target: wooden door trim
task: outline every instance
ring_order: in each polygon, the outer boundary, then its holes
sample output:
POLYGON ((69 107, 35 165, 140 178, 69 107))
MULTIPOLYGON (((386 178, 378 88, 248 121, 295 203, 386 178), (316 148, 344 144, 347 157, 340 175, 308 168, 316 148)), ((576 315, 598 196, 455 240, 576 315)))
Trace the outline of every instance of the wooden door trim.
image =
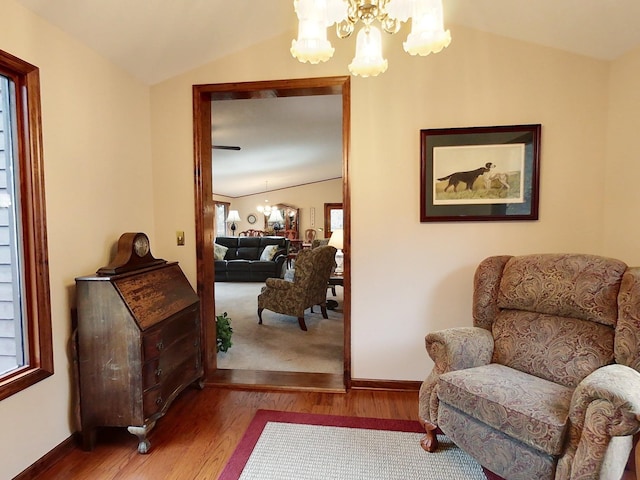
POLYGON ((211 100, 218 99, 249 98, 259 97, 266 90, 281 96, 336 94, 342 94, 343 168, 344 251, 344 302, 343 306, 344 322, 344 384, 347 389, 351 386, 351 295, 350 272, 350 172, 349 158, 350 146, 350 76, 252 82, 194 85, 192 90, 193 96, 194 169, 196 246, 197 290, 201 303, 203 358, 205 373, 205 383, 212 383, 217 369, 215 319, 214 264, 213 244, 215 239, 213 216, 214 210, 212 179, 211 100))

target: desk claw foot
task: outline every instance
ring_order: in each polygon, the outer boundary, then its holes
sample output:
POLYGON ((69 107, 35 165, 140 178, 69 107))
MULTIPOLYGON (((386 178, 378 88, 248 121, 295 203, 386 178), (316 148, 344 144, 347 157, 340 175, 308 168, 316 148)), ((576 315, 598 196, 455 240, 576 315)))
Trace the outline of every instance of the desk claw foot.
POLYGON ((128 429, 129 432, 137 437, 139 441, 138 448, 138 452, 141 454, 145 454, 149 451, 151 446, 147 436, 149 432, 154 426, 155 422, 150 423, 150 424, 142 426, 129 426, 128 429))

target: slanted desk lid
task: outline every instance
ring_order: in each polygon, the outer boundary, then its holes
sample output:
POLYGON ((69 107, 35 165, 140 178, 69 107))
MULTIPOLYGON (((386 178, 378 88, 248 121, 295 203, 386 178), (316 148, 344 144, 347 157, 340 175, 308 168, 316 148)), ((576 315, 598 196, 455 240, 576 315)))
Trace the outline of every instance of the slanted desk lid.
POLYGON ((129 275, 114 279, 114 284, 141 329, 144 330, 198 302, 199 299, 176 262, 160 268, 148 270, 139 274, 129 275))

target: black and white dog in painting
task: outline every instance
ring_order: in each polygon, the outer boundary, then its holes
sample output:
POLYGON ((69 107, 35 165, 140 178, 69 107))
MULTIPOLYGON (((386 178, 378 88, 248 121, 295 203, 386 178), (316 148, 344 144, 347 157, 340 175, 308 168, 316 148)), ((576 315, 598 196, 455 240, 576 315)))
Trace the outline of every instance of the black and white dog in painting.
POLYGON ((449 188, 453 186, 454 192, 457 192, 457 188, 460 183, 465 183, 468 190, 472 190, 473 185, 478 177, 490 171, 491 169, 497 166, 488 161, 483 168, 481 167, 475 170, 462 172, 456 172, 444 177, 438 179, 438 181, 444 181, 448 180, 448 183, 444 190, 446 192, 449 188))

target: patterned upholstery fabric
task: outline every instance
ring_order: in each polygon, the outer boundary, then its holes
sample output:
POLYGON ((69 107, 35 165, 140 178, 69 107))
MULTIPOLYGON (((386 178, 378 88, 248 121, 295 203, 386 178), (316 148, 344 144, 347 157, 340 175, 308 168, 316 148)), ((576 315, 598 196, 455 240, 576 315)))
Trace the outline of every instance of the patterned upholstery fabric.
POLYGON ((614 350, 616 363, 629 366, 640 371, 640 293, 640 268, 629 268, 624 274, 618 299, 618 304, 619 314, 615 337, 614 350))
MULTIPOLYGON (((601 471, 605 455, 609 453, 603 441, 615 436, 628 436, 638 431, 638 419, 640 415, 640 384, 637 371, 622 365, 609 365, 593 372, 577 387, 573 396, 570 414, 570 425, 568 442, 564 456, 560 461, 559 470, 570 476, 560 476, 556 478, 590 478, 589 473, 601 471)), ((631 447, 629 441, 622 456, 625 464, 631 447)), ((616 478, 614 475, 606 478, 616 478)))
POLYGON ((498 430, 492 428, 470 416, 464 415, 443 402, 439 417, 439 426, 455 444, 475 457, 481 465, 493 472, 498 472, 505 480, 532 480, 553 479, 557 466, 557 460, 553 457, 519 442, 515 442, 512 438, 498 430))
POLYGON ((564 436, 573 389, 539 378, 499 364, 493 364, 441 374, 439 385, 439 396, 441 401, 533 447, 553 455, 557 455, 562 452, 564 436), (510 400, 506 403, 505 396, 510 400))
POLYGON ((581 380, 597 368, 613 362, 614 329, 594 322, 536 313, 511 310, 504 310, 498 315, 493 327, 494 343, 494 351, 493 362, 509 366, 515 369, 570 387, 576 387, 581 380))
POLYGON ((596 256, 566 255, 534 255, 512 258, 506 264, 503 272, 498 299, 498 307, 502 309, 515 309, 594 321, 611 326, 615 326, 617 315, 617 297, 623 273, 627 266, 621 261, 596 256))
POLYGON ((640 269, 628 268, 620 261, 592 255, 562 254, 542 254, 516 257, 506 256, 491 257, 480 263, 474 277, 473 317, 474 327, 458 328, 427 334, 427 351, 436 364, 420 390, 420 418, 428 424, 440 427, 455 443, 479 460, 486 468, 507 479, 586 479, 619 478, 630 450, 632 437, 640 428, 640 269))
POLYGON ((491 360, 493 349, 493 339, 490 333, 480 328, 468 327, 461 328, 453 328, 442 331, 431 333, 425 337, 426 348, 431 358, 435 360, 435 365, 430 375, 421 386, 419 401, 419 412, 421 418, 437 425, 439 401, 436 388, 440 375, 447 372, 488 364, 491 360))
POLYGON ((323 309, 323 317, 327 318, 326 309, 326 298, 328 281, 335 263, 336 248, 330 246, 324 246, 311 250, 304 250, 298 253, 295 262, 295 269, 293 282, 277 278, 267 278, 266 286, 258 296, 258 314, 262 323, 262 310, 266 309, 282 314, 298 317, 301 328, 305 331, 304 316, 305 309, 318 305, 323 309))

